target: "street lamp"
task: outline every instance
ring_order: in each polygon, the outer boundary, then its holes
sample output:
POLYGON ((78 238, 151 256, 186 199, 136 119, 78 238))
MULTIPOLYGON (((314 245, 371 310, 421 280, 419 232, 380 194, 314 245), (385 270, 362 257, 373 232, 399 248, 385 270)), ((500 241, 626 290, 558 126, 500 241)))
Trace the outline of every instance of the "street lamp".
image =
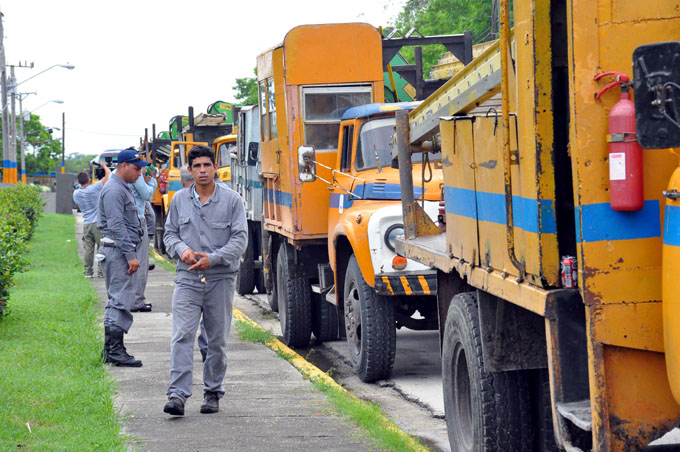
POLYGON ((32 76, 22 81, 23 82, 15 83, 12 88, 15 88, 20 85, 32 79, 53 68, 58 67, 67 68, 65 69, 71 70, 75 68, 75 66, 67 63, 68 64, 56 64, 51 66, 32 76))
MULTIPOLYGON (((65 64, 55 64, 24 80, 17 83, 14 74, 15 65, 7 65, 11 68, 10 82, 10 86, 7 90, 11 95, 11 116, 9 121, 3 121, 3 137, 7 137, 12 139, 7 141, 9 149, 3 148, 3 153, 6 157, 2 159, 9 164, 9 168, 5 168, 3 172, 3 182, 17 184, 16 163, 16 123, 15 104, 16 88, 20 85, 56 67, 60 67, 71 70, 76 66, 67 63, 65 64)), ((2 107, 3 119, 6 118, 7 104, 7 99, 3 94, 2 99, 2 107)), ((62 172, 65 171, 62 164, 62 172)), ((22 181, 26 177, 22 175, 22 181)), ((5 138, 3 138, 3 145, 5 142, 5 138)), ((25 67, 20 65, 16 67, 25 67)), ((22 157, 23 155, 23 147, 22 149, 22 157)), ((2 79, 4 88, 4 81, 2 79)))
MULTIPOLYGON (((24 120, 24 114, 22 104, 23 97, 19 93, 20 117, 20 126, 21 148, 21 179, 22 183, 26 184, 26 177, 25 154, 25 143, 24 128, 23 124, 24 120)), ((64 100, 51 100, 44 103, 38 107, 32 110, 29 114, 34 112, 40 108, 50 103, 64 104, 64 100)))
POLYGON ((26 113, 33 113, 44 106, 50 103, 64 104, 63 103, 65 102, 62 100, 50 100, 46 102, 37 107, 31 111, 26 113))

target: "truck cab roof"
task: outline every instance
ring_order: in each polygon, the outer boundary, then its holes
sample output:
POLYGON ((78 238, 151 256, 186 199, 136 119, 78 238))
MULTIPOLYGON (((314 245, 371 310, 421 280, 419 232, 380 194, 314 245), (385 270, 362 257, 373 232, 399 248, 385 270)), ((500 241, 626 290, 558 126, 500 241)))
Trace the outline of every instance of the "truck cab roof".
POLYGON ((412 102, 390 103, 374 103, 348 108, 343 114, 341 119, 344 120, 370 117, 375 115, 394 112, 403 110, 408 111, 413 109, 418 106, 421 102, 417 101, 412 102))

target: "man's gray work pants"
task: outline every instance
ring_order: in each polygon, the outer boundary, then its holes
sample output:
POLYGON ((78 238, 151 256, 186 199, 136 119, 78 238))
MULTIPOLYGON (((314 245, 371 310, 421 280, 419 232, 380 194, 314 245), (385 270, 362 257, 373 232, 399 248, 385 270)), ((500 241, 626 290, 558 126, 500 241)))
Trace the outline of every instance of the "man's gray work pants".
MULTIPOLYGON (((133 322, 133 318, 130 312, 136 296, 136 292, 138 272, 128 274, 129 265, 125 257, 118 247, 109 247, 101 246, 101 252, 105 257, 103 264, 108 300, 105 308, 104 325, 107 326, 116 325, 127 333, 133 322)), ((141 247, 141 242, 136 245, 136 253, 138 260, 141 247)))
POLYGON ((146 300, 145 293, 148 277, 149 253, 149 237, 146 230, 146 222, 141 222, 144 229, 139 251, 137 254, 138 261, 140 266, 137 272, 136 283, 136 296, 132 306, 133 309, 137 309, 144 308, 146 300))
MULTIPOLYGON (((101 237, 101 233, 97 223, 86 223, 83 227, 83 234, 82 238, 84 245, 84 274, 87 276, 93 276, 93 268, 95 249, 99 248, 101 237)), ((101 264, 98 272, 101 274, 101 264)))
POLYGON ((223 381, 227 366, 226 347, 231 325, 236 273, 229 273, 223 278, 201 282, 197 280, 178 277, 173 295, 172 311, 173 315, 173 327, 171 343, 170 386, 167 392, 168 398, 177 397, 185 401, 192 395, 193 349, 196 332, 202 313, 204 320, 208 346, 207 357, 203 368, 204 386, 204 393, 215 393, 220 399, 224 394, 223 381))

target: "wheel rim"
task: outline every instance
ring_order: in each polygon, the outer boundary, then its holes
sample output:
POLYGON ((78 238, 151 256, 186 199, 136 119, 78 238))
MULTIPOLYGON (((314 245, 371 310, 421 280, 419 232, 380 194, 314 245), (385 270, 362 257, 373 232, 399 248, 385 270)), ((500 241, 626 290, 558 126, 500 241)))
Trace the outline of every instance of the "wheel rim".
POLYGON ((345 301, 345 318, 347 342, 350 346, 350 350, 354 356, 359 356, 361 352, 361 332, 361 301, 359 295, 359 291, 355 281, 353 280, 350 285, 347 298, 345 301))
POLYGON ((471 450, 474 444, 474 438, 472 416, 472 401, 470 380, 465 352, 461 343, 459 341, 454 348, 453 363, 453 378, 454 412, 456 420, 456 436, 461 442, 466 450, 471 450))

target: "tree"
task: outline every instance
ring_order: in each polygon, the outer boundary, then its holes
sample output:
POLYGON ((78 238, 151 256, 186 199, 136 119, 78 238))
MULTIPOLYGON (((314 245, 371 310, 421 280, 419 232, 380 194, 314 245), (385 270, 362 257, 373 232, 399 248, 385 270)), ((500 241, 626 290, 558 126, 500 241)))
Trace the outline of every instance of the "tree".
MULTIPOLYGON (((41 123, 38 115, 31 114, 29 119, 24 121, 24 126, 26 173, 31 174, 38 172, 48 173, 54 171, 56 167, 60 166, 61 152, 61 142, 52 138, 52 129, 47 128, 41 123)), ((19 175, 21 172, 21 146, 19 138, 17 141, 17 161, 19 175)), ((17 118, 17 125, 16 129, 18 134, 20 130, 20 122, 17 118)), ((0 152, 2 152, 2 146, 0 140, 0 152)))
MULTIPOLYGON (((468 30, 472 32, 473 44, 492 40, 491 27, 492 0, 407 0, 402 10, 394 21, 392 28, 396 28, 403 33, 407 33, 413 27, 425 36, 432 35, 461 33, 468 30)), ((431 68, 446 50, 443 46, 425 46, 423 50, 423 74, 429 74, 431 68)), ((409 61, 413 61, 413 48, 404 48, 401 52, 409 61)))
POLYGON ((65 172, 68 173, 76 174, 82 171, 88 171, 90 162, 98 156, 96 155, 70 154, 65 156, 65 172))
MULTIPOLYGON (((258 101, 258 96, 257 81, 256 77, 246 77, 244 78, 235 78, 236 85, 231 88, 237 92, 235 98, 245 105, 257 105, 258 101)), ((252 71, 256 74, 256 68, 252 71)))
POLYGON ((52 130, 44 126, 40 121, 40 116, 31 114, 29 120, 24 122, 26 173, 31 174, 38 172, 48 173, 54 171, 56 167, 60 166, 61 154, 61 141, 57 139, 52 139, 52 130))

